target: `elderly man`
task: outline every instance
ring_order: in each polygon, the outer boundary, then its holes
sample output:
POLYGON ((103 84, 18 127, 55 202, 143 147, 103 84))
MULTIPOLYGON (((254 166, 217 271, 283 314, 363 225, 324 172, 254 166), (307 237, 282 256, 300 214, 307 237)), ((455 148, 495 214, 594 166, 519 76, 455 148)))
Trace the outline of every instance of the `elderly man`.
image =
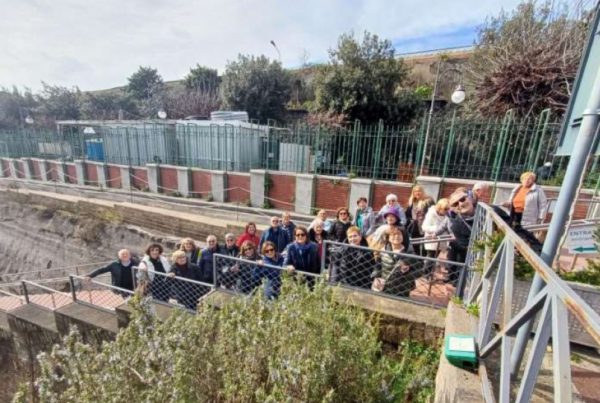
POLYGON ((118 260, 104 267, 95 270, 88 274, 87 278, 93 278, 101 274, 109 272, 111 273, 111 282, 113 286, 129 290, 133 290, 134 288, 132 273, 132 268, 140 263, 132 258, 129 249, 122 249, 118 251, 118 260))
POLYGON ((471 192, 471 196, 473 201, 474 206, 477 206, 477 203, 489 194, 490 185, 486 182, 478 182, 474 184, 471 192))
POLYGON ((262 233, 260 240, 259 246, 259 250, 262 250, 262 246, 264 242, 269 241, 273 242, 276 246, 277 252, 282 253, 291 241, 289 237, 287 232, 280 225, 280 220, 278 216, 273 216, 270 220, 271 227, 262 233))
POLYGON ((200 252, 199 266, 201 275, 199 280, 209 283, 214 283, 214 272, 213 255, 217 253, 223 253, 217 242, 217 237, 214 235, 207 235, 206 242, 207 246, 200 252))
MULTIPOLYGON (((474 217, 475 209, 474 204, 466 191, 458 190, 453 193, 449 198, 449 202, 451 210, 448 220, 444 221, 443 225, 438 228, 435 235, 440 235, 447 231, 453 234, 455 239, 449 242, 448 260, 465 263, 474 217)), ((449 280, 453 285, 457 285, 459 275, 458 266, 453 266, 449 268, 449 280)))

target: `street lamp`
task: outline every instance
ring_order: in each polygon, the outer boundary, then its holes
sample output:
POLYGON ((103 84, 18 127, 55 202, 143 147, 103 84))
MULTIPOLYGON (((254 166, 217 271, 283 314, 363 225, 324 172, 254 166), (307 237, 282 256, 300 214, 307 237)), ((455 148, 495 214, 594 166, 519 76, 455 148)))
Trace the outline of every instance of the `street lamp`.
POLYGON ((280 64, 282 63, 280 50, 279 49, 276 44, 274 40, 271 40, 270 43, 275 49, 277 51, 278 57, 280 64))
POLYGON ((28 114, 25 118, 25 122, 30 125, 34 123, 34 119, 28 114))
MULTIPOLYGON (((431 126, 431 122, 433 114, 438 85, 441 76, 450 72, 454 72, 462 75, 462 72, 457 68, 449 68, 441 71, 442 58, 440 58, 437 66, 436 73, 429 111, 423 148, 421 156, 421 166, 419 171, 419 175, 423 174, 424 167, 428 142, 431 126)), ((466 97, 465 87, 460 83, 451 96, 451 100, 453 103, 458 105, 464 101, 466 97)), ((453 122, 454 120, 456 111, 455 109, 453 116, 453 122)))
POLYGON ((165 110, 164 109, 160 109, 157 113, 158 118, 162 120, 166 119, 167 118, 167 114, 165 110))

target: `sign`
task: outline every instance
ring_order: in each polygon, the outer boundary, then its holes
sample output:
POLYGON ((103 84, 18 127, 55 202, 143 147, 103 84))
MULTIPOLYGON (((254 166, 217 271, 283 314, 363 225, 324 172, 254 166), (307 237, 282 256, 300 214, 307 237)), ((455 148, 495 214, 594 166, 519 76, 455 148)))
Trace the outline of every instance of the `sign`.
POLYGON ((598 252, 593 235, 598 226, 596 223, 584 226, 580 226, 568 229, 566 244, 570 254, 592 253, 596 253, 598 252))
POLYGON ((478 360, 474 337, 470 335, 447 334, 445 338, 444 354, 449 363, 460 368, 473 370, 473 369, 477 368, 478 360))
POLYGON ((597 73, 600 68, 600 2, 596 7, 594 18, 591 25, 591 29, 586 48, 584 50, 572 93, 564 119, 559 142, 559 146, 556 153, 557 156, 567 156, 571 155, 582 121, 582 116, 585 109, 590 98, 592 87, 597 73))

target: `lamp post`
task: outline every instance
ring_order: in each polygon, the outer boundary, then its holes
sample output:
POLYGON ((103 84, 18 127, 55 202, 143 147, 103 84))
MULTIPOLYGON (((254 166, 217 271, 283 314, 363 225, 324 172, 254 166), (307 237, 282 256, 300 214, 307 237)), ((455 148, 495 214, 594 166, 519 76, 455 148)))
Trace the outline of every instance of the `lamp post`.
MULTIPOLYGON (((423 174, 428 143, 432 119, 439 81, 441 76, 450 72, 454 72, 460 74, 462 79, 462 71, 457 68, 448 68, 442 71, 441 66, 444 59, 440 59, 437 66, 435 79, 434 82, 434 87, 432 93, 431 102, 428 114, 424 143, 422 151, 421 166, 419 171, 419 175, 423 174)), ((451 96, 451 101, 455 104, 460 104, 465 100, 466 96, 465 87, 461 84, 459 84, 451 96)), ((455 109, 453 116, 453 121, 457 111, 455 109)))
POLYGON ((278 55, 278 59, 280 63, 281 64, 282 64, 281 55, 281 53, 274 40, 271 40, 270 43, 275 49, 276 50, 278 55))
POLYGON ((161 108, 157 113, 157 115, 159 119, 163 120, 167 118, 167 114, 165 110, 161 108))

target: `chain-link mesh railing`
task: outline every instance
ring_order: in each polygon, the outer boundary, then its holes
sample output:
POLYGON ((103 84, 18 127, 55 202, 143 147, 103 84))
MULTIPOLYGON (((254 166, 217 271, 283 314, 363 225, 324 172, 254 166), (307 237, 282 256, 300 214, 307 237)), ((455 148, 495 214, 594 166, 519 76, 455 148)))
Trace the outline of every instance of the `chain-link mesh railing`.
MULTIPOLYGON (((213 289, 215 285, 180 276, 176 276, 174 272, 166 273, 159 272, 133 267, 133 275, 135 288, 145 296, 151 298, 154 302, 181 306, 191 311, 196 311, 199 300, 213 289)), ((199 273, 189 272, 190 277, 199 277, 199 273)))
POLYGON ((7 312, 19 307, 25 303, 24 297, 8 290, 0 288, 0 311, 7 312))
POLYGON ((325 241, 323 249, 323 255, 322 266, 327 272, 330 283, 352 288, 371 293, 388 297, 406 299, 417 302, 440 306, 446 306, 450 298, 454 295, 463 264, 442 259, 438 257, 434 258, 404 253, 397 253, 390 250, 351 245, 329 241, 325 241))
POLYGON ((221 290, 239 294, 250 294, 259 288, 264 284, 264 293, 267 298, 275 298, 279 296, 281 291, 282 276, 287 275, 293 277, 295 281, 306 283, 310 287, 314 286, 315 282, 320 276, 320 274, 312 273, 296 270, 292 267, 280 267, 264 263, 262 259, 256 260, 252 260, 216 254, 213 257, 216 285, 221 290))
POLYGON ((50 310, 55 310, 73 302, 72 296, 65 292, 37 283, 25 280, 21 282, 22 285, 23 295, 27 304, 32 304, 50 310))
POLYGON ((71 288, 71 292, 73 300, 78 302, 113 311, 117 307, 125 303, 127 299, 133 295, 133 291, 117 287, 85 277, 75 275, 71 275, 69 278, 71 288))
MULTIPOLYGON (((36 281, 39 280, 48 280, 54 278, 65 278, 71 274, 80 275, 93 271, 91 270, 107 265, 115 260, 108 260, 110 261, 105 261, 57 267, 52 267, 44 269, 13 272, 5 272, 0 275, 0 283, 7 283, 16 282, 22 280, 36 281)), ((110 282, 110 276, 102 276, 102 280, 108 279, 109 284, 110 282)), ((101 277, 98 275, 97 280, 101 277)))

